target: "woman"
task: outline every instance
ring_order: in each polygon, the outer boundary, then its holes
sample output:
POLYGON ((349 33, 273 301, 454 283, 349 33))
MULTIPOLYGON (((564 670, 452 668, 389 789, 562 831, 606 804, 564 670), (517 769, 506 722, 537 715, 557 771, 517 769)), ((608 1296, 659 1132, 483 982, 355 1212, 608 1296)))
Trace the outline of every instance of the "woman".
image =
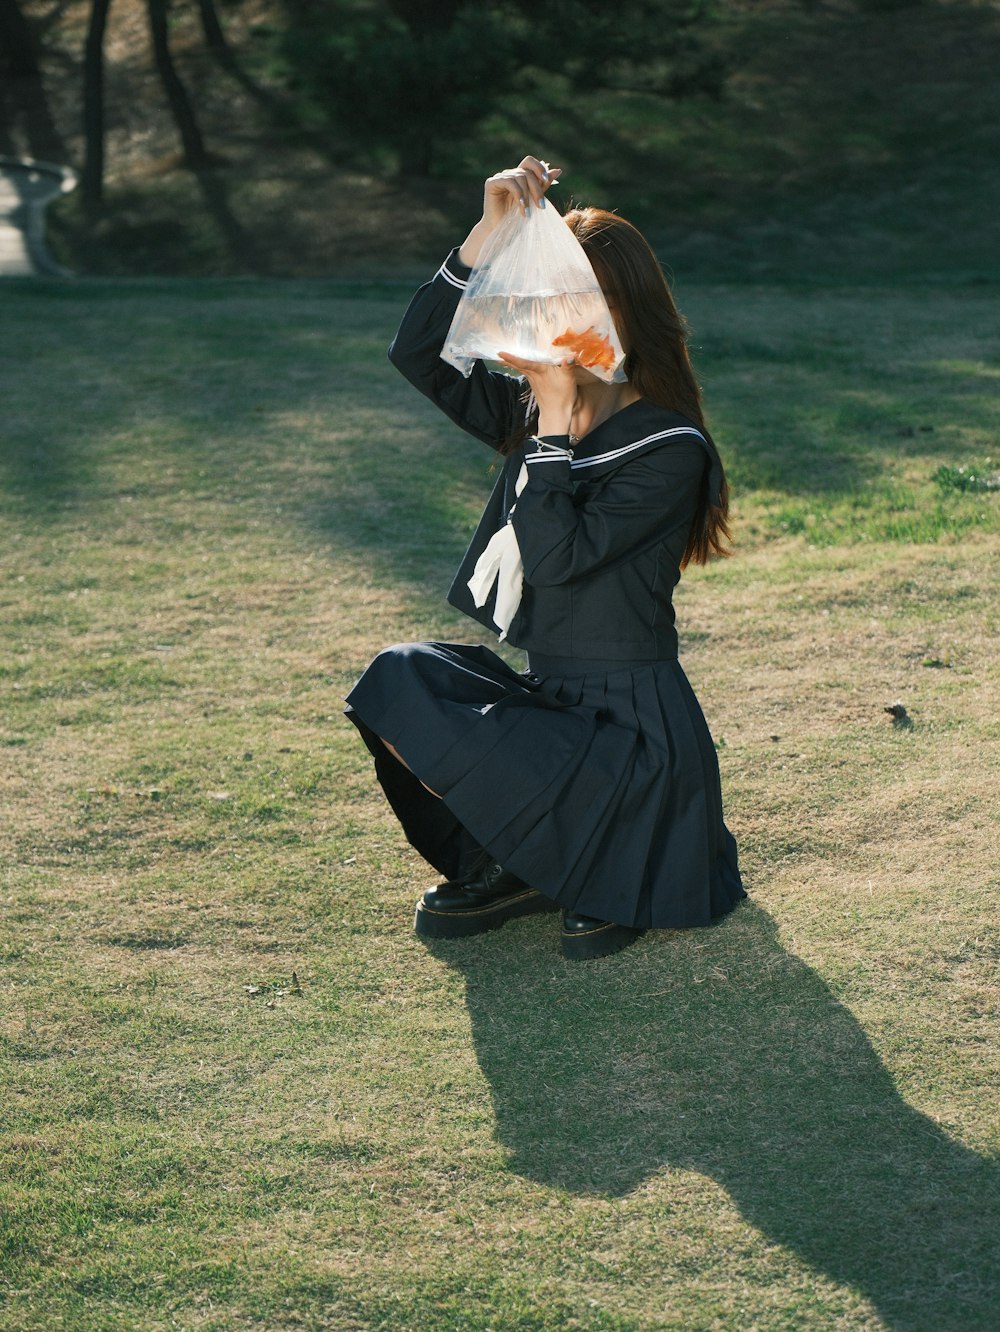
POLYGON ((448 599, 528 654, 528 670, 520 675, 485 647, 429 643, 400 645, 380 653, 348 696, 348 713, 374 756, 377 776, 412 845, 446 877, 417 903, 416 930, 426 937, 460 937, 491 929, 516 916, 562 908, 561 949, 571 959, 602 957, 633 943, 646 929, 705 925, 744 898, 733 838, 724 825, 716 754, 703 715, 679 663, 671 595, 684 565, 724 551, 728 492, 717 452, 705 429, 681 320, 654 255, 635 227, 604 210, 578 209, 565 216, 596 270, 626 352, 627 383, 607 385, 575 364, 545 365, 504 356, 523 381, 476 364, 468 380, 439 357, 456 307, 485 240, 510 208, 540 207, 560 171, 530 156, 486 181, 483 218, 410 304, 389 353, 394 365, 453 420, 507 458, 448 599), (482 560, 513 533, 523 569, 523 592, 482 587, 482 560))

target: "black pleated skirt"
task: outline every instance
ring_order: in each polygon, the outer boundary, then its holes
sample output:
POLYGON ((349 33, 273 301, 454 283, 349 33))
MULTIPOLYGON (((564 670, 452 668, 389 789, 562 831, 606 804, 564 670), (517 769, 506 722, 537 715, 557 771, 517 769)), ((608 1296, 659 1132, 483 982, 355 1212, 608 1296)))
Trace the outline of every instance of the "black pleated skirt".
POLYGON ((620 925, 667 928, 700 926, 731 910, 744 896, 734 839, 724 824, 717 756, 701 709, 678 660, 639 664, 577 663, 531 658, 531 671, 520 675, 487 647, 415 642, 380 652, 348 696, 347 716, 357 726, 376 760, 376 773, 410 843, 448 879, 471 872, 484 850, 537 890, 569 909, 620 925), (378 738, 386 739, 404 759, 409 771, 389 754, 378 738))

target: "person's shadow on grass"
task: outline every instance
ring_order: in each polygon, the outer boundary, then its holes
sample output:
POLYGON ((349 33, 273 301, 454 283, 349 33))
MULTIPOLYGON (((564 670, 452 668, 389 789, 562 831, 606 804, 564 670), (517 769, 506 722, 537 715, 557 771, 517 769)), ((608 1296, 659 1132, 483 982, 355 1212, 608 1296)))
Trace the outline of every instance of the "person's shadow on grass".
POLYGON ((746 904, 713 929, 651 936, 622 956, 595 963, 564 963, 556 956, 552 917, 531 919, 480 939, 432 945, 436 955, 464 973, 477 1057, 492 1090, 499 1139, 510 1151, 510 1169, 539 1183, 577 1193, 622 1197, 660 1168, 697 1170, 723 1186, 748 1222, 834 1281, 858 1289, 876 1306, 887 1327, 907 1332, 986 1328, 998 1307, 996 1247, 1000 1217, 1000 1171, 904 1102, 857 1021, 813 971, 780 945, 772 918, 754 904, 746 904))

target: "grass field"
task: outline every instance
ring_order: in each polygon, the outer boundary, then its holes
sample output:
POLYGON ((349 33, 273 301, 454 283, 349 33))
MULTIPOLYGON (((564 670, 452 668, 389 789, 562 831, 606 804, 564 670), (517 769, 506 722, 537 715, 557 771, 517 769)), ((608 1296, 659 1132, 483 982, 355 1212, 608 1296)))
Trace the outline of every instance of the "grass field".
POLYGON ((550 917, 517 922, 483 939, 427 948, 411 934, 412 902, 433 875, 401 841, 342 708, 342 695, 376 649, 406 638, 480 638, 445 606, 443 594, 489 484, 488 458, 414 395, 384 360, 406 291, 291 282, 6 284, 0 314, 5 345, 0 462, 0 1080, 0 1329, 552 1330, 832 1329, 949 1332, 994 1328, 1000 1289, 997 1083, 998 496, 998 328, 988 289, 680 287, 712 420, 734 484, 739 557, 686 575, 679 598, 683 659, 711 723, 751 900, 710 931, 658 934, 599 964, 563 963, 550 917))

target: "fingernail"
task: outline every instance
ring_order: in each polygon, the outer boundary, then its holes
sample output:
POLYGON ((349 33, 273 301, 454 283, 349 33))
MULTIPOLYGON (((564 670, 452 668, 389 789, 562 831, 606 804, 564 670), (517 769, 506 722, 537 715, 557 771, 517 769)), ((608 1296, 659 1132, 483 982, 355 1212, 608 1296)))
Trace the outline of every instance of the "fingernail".
POLYGON ((547 168, 543 168, 543 180, 548 182, 549 178, 549 171, 547 168))

